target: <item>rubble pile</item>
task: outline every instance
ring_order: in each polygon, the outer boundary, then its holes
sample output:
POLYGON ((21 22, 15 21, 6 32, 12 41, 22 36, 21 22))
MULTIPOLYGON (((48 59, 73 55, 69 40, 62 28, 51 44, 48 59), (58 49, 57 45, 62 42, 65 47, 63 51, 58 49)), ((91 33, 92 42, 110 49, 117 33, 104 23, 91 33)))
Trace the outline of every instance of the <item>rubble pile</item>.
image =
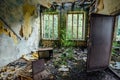
MULTIPOLYGON (((87 49, 73 48, 63 48, 59 49, 57 48, 53 50, 54 54, 53 58, 49 60, 45 60, 45 70, 42 70, 44 71, 40 73, 43 79, 46 80, 88 80, 86 79, 95 80, 118 80, 120 79, 116 79, 113 75, 108 72, 102 71, 95 72, 93 73, 89 73, 89 75, 86 71, 86 65, 87 53, 87 49)), ((0 80, 16 80, 19 76, 23 76, 28 78, 25 80, 32 80, 32 61, 38 60, 38 53, 32 53, 30 54, 24 55, 19 59, 3 67, 0 71, 0 80)), ((120 68, 118 67, 113 67, 116 68, 120 68)), ((118 62, 117 65, 119 65, 118 62)))
POLYGON ((0 80, 15 80, 18 76, 22 75, 31 77, 32 73, 31 63, 32 61, 37 59, 38 56, 35 55, 35 53, 31 54, 27 55, 29 54, 25 55, 24 55, 19 59, 11 63, 10 63, 2 68, 0 71, 0 80))

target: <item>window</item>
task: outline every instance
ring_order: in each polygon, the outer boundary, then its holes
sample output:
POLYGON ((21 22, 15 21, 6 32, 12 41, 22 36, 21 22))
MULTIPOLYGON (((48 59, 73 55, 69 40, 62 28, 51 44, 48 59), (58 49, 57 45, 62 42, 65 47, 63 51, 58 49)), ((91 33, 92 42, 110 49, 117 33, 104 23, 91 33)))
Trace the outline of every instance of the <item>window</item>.
POLYGON ((43 14, 42 19, 42 38, 44 39, 48 39, 51 40, 49 39, 53 40, 58 39, 58 15, 56 14, 43 14))
POLYGON ((120 41, 120 15, 116 18, 118 19, 117 22, 117 27, 116 31, 117 31, 116 37, 116 41, 120 41))
POLYGON ((67 20, 66 33, 66 38, 69 40, 84 40, 85 36, 85 19, 84 19, 85 17, 85 13, 84 12, 74 13, 70 12, 72 13, 68 13, 67 16, 67 20))

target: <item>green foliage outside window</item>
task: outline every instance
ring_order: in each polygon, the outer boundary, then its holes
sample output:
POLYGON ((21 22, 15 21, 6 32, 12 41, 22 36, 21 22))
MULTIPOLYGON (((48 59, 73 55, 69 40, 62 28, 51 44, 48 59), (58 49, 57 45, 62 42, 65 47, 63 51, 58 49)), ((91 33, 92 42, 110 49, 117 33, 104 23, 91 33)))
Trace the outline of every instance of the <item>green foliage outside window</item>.
POLYGON ((117 29, 116 41, 120 41, 120 16, 118 16, 117 29))
POLYGON ((58 39, 58 15, 56 14, 43 14, 42 19, 42 38, 45 39, 58 39))
POLYGON ((85 30, 84 26, 85 28, 84 23, 84 14, 82 13, 68 13, 67 21, 66 32, 66 38, 69 40, 84 40, 84 39, 85 34, 84 36, 85 30))

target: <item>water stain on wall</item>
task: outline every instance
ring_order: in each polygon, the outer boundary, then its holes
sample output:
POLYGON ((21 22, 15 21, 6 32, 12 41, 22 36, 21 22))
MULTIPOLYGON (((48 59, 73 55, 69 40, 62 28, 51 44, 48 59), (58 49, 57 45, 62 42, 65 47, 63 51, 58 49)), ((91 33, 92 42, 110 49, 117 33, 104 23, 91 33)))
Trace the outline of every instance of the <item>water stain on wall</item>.
POLYGON ((99 12, 100 11, 104 9, 104 5, 103 0, 99 0, 97 8, 99 12))
POLYGON ((24 28, 21 28, 23 32, 21 32, 24 38, 27 39, 29 38, 32 32, 32 28, 31 24, 30 26, 31 18, 34 14, 35 10, 35 6, 28 4, 24 4, 23 7, 23 12, 24 22, 22 27, 24 28))
POLYGON ((10 36, 8 37, 12 37, 12 38, 17 45, 18 42, 17 37, 13 32, 8 29, 4 28, 4 24, 1 20, 0 23, 0 34, 4 34, 10 36))

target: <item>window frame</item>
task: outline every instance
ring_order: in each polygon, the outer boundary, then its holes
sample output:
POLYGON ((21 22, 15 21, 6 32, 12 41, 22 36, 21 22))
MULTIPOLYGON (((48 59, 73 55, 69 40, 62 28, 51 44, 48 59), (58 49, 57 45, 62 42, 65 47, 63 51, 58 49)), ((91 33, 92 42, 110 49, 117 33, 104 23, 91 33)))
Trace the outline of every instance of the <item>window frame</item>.
POLYGON ((120 26, 120 23, 117 21, 120 21, 120 15, 118 15, 116 16, 115 27, 116 25, 115 29, 115 33, 114 37, 115 39, 113 40, 118 41, 120 41, 120 40, 117 40, 118 27, 119 24, 120 26))
POLYGON ((42 40, 54 40, 59 40, 59 33, 58 35, 59 31, 57 31, 57 38, 55 39, 54 36, 54 23, 52 27, 53 33, 52 34, 52 38, 45 38, 44 36, 44 32, 45 30, 43 24, 44 26, 44 17, 43 19, 44 15, 53 15, 52 18, 53 16, 53 24, 54 22, 54 15, 58 15, 57 16, 58 20, 57 19, 58 23, 57 22, 58 26, 57 24, 57 30, 59 30, 59 16, 58 12, 45 12, 41 13, 41 26, 42 36, 42 40))
POLYGON ((86 12, 84 11, 71 11, 67 12, 67 13, 66 17, 67 15, 66 20, 66 40, 70 40, 79 41, 85 41, 86 33, 85 35, 86 31, 86 23, 85 25, 86 21, 86 12), (79 14, 83 14, 83 18, 82 27, 82 38, 80 40, 78 37, 78 32, 80 31, 77 30, 77 38, 75 38, 77 39, 73 38, 73 14, 77 14, 77 28, 78 30, 78 18, 79 20, 78 16, 79 14), (72 14, 72 39, 67 39, 67 34, 68 20, 68 14, 72 14))

